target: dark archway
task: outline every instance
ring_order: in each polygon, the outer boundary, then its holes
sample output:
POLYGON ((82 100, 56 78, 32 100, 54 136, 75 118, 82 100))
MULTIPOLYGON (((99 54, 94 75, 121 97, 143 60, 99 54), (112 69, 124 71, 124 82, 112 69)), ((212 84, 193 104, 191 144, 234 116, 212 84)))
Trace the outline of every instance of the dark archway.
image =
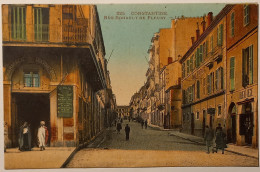
POLYGON ((236 119, 237 121, 237 112, 235 103, 232 102, 229 107, 228 114, 229 115, 228 118, 227 135, 227 139, 228 143, 236 143, 236 139, 237 131, 236 133, 237 124, 236 119))

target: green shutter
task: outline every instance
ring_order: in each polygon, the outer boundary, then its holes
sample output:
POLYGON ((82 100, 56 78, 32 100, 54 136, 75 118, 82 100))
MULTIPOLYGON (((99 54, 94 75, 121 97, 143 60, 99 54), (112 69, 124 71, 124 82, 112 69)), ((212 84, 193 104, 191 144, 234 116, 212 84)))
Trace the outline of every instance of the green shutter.
POLYGON ((206 42, 206 47, 205 54, 206 52, 205 57, 206 59, 208 55, 208 39, 206 42))
POLYGON ((189 64, 190 60, 187 60, 187 75, 188 75, 190 71, 189 66, 190 68, 190 62, 189 64))
POLYGON ((207 75, 207 91, 209 95, 210 93, 210 75, 207 75))
POLYGON ((221 84, 221 89, 224 89, 224 77, 223 68, 221 66, 220 70, 220 74, 221 84))
POLYGON ((200 81, 198 79, 197 84, 197 97, 199 100, 200 96, 200 81))
POLYGON ((198 67, 197 62, 197 53, 195 51, 195 67, 197 68, 198 67))
POLYGON ((249 84, 253 84, 253 46, 252 44, 249 48, 249 84))
POLYGON ((200 55, 199 52, 200 54, 200 49, 198 47, 197 50, 197 65, 199 68, 200 64, 200 55))
POLYGON ((220 45, 223 45, 223 24, 221 24, 220 27, 220 45))
POLYGON ((230 59, 230 89, 231 91, 234 90, 234 73, 235 59, 236 58, 232 57, 230 59))
POLYGON ((217 28, 217 45, 219 45, 219 28, 217 28))
POLYGON ((246 80, 246 70, 245 72, 246 68, 246 53, 245 49, 242 49, 242 86, 245 87, 247 85, 246 80))
POLYGON ((200 45, 200 64, 203 60, 203 45, 200 45))
POLYGON ((213 43, 214 39, 213 41, 213 34, 211 37, 211 52, 215 51, 214 50, 214 41, 213 43))
POLYGON ((190 60, 190 70, 192 73, 193 70, 193 54, 190 60))
POLYGON ((218 84, 219 80, 219 69, 216 70, 215 79, 215 89, 218 90, 218 88, 219 82, 218 84))

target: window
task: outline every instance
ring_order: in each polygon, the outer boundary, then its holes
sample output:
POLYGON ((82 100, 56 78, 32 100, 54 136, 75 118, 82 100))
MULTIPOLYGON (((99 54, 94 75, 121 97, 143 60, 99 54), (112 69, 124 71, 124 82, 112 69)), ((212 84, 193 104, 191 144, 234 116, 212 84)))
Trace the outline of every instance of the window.
POLYGON ((244 5, 244 26, 248 25, 249 23, 249 5, 244 5))
POLYGON ((213 54, 214 48, 214 43, 213 45, 214 41, 213 43, 214 39, 213 41, 213 36, 212 34, 210 41, 210 45, 211 51, 213 54))
POLYGON ((193 56, 195 55, 192 55, 192 56, 189 63, 190 63, 190 72, 194 71, 193 70, 193 56))
POLYGON ((207 79, 203 78, 203 95, 207 94, 206 93, 206 80, 207 79))
POLYGON ((184 79, 185 75, 185 63, 183 63, 182 66, 182 76, 184 79))
POLYGON ((214 87, 214 83, 213 85, 214 81, 214 72, 211 72, 207 77, 208 92, 208 94, 209 94, 213 93, 214 87))
POLYGON ((230 34, 231 32, 231 37, 234 37, 234 11, 231 15, 231 19, 230 24, 231 22, 231 26, 230 29, 231 27, 230 34))
POLYGON ((27 87, 39 87, 40 85, 40 81, 38 72, 24 72, 24 86, 27 87))
POLYGON ((198 121, 199 117, 199 112, 197 112, 196 114, 196 118, 198 121))
POLYGON ((218 108, 218 116, 221 116, 221 105, 219 105, 218 108))
POLYGON ((14 6, 12 7, 11 8, 11 33, 12 39, 19 40, 26 40, 26 9, 27 8, 18 6, 14 6))
POLYGON ((223 73, 223 68, 221 67, 217 69, 215 73, 215 87, 216 91, 221 90, 219 89, 223 89, 224 84, 223 83, 224 79, 223 76, 224 78, 223 73))
POLYGON ((231 57, 230 60, 230 91, 236 90, 235 89, 235 57, 231 57))
POLYGON ((197 84, 197 99, 201 98, 200 97, 200 81, 198 79, 197 84))
POLYGON ((203 45, 200 45, 199 52, 199 65, 203 60, 203 45))
POLYGON ((34 11, 34 26, 35 40, 38 41, 48 41, 49 37, 49 9, 47 8, 35 8, 34 11))
POLYGON ((252 45, 248 47, 247 48, 242 50, 242 57, 243 55, 242 62, 242 86, 245 87, 250 84, 253 84, 253 45, 252 45))
POLYGON ((190 60, 187 60, 187 76, 189 74, 190 70, 190 60))
POLYGON ((217 30, 217 34, 218 38, 217 36, 217 42, 218 46, 222 46, 223 44, 223 24, 220 24, 217 30))

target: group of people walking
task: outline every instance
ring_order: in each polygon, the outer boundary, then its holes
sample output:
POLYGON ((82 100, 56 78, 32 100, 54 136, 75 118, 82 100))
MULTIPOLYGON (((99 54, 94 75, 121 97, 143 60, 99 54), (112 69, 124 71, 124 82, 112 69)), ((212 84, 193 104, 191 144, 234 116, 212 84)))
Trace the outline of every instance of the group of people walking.
POLYGON ((145 129, 147 129, 147 120, 144 121, 143 119, 141 122, 142 130, 145 125, 145 129))
POLYGON ((222 128, 220 122, 216 128, 215 133, 212 128, 209 128, 209 126, 206 126, 205 134, 204 139, 205 143, 206 141, 207 152, 209 155, 210 151, 210 146, 212 149, 212 153, 216 152, 217 153, 219 149, 222 150, 222 154, 224 154, 224 149, 227 148, 226 141, 226 135, 222 128), (213 141, 215 137, 215 146, 213 142, 213 141))
MULTIPOLYGON (((32 140, 31 142, 32 138, 30 126, 28 123, 29 122, 24 122, 22 126, 20 128, 19 133, 19 137, 18 141, 19 145, 19 150, 22 151, 31 151, 32 145, 31 146, 32 140)), ((41 121, 40 124, 39 128, 38 126, 37 137, 37 142, 40 149, 40 151, 46 150, 45 149, 45 147, 47 143, 48 139, 48 130, 46 126, 44 121, 41 121)))
MULTIPOLYGON (((117 130, 117 134, 120 134, 120 131, 122 128, 123 119, 121 118, 122 119, 115 120, 116 130, 117 130)), ((130 128, 128 124, 126 124, 125 128, 126 140, 128 141, 129 140, 130 128)))

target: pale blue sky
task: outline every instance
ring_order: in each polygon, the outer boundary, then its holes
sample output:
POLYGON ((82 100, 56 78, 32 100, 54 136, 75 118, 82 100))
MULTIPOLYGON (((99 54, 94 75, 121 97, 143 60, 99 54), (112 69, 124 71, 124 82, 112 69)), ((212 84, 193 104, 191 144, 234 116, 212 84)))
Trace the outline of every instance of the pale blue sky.
POLYGON ((160 28, 171 28, 171 19, 180 16, 191 17, 202 16, 212 11, 215 17, 226 4, 154 4, 156 5, 148 4, 140 4, 136 5, 132 4, 116 5, 97 5, 106 51, 106 58, 108 59, 113 49, 114 49, 113 53, 108 63, 113 91, 116 95, 118 105, 128 105, 131 97, 144 83, 146 79, 145 74, 148 67, 145 57, 149 58, 147 51, 151 43, 151 39, 154 33, 159 31, 160 28), (166 20, 116 20, 114 19, 105 21, 104 16, 116 16, 117 11, 125 13, 125 16, 131 16, 131 12, 155 12, 153 11, 167 12, 166 20))

